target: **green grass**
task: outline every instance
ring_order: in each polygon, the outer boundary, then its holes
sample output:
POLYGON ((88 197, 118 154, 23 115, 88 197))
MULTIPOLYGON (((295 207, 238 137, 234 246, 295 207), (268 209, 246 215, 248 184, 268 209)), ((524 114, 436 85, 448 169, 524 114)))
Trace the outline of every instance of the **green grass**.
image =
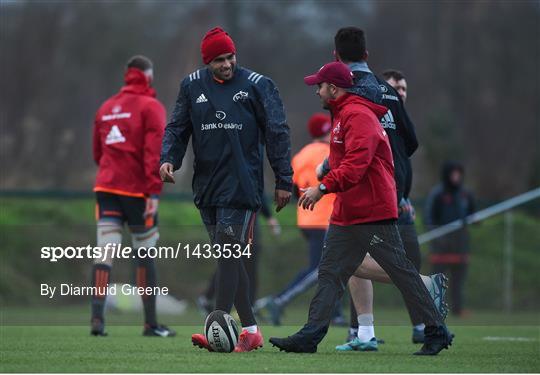
MULTIPOLYGON (((60 243, 75 244, 94 243, 95 230, 93 200, 15 199, 1 198, 0 203, 0 236, 4 244, 0 247, 0 372, 336 372, 540 372, 540 316, 538 312, 538 287, 540 260, 537 253, 539 243, 538 218, 524 213, 516 213, 514 265, 514 306, 520 313, 504 314, 496 311, 502 306, 502 250, 504 243, 503 217, 496 217, 470 229, 474 247, 467 290, 467 306, 474 310, 468 320, 460 320, 450 317, 448 323, 456 338, 455 344, 436 358, 419 358, 410 354, 418 348, 410 343, 410 328, 401 297, 394 286, 375 284, 375 310, 378 336, 387 340, 377 353, 336 353, 333 349, 345 336, 345 329, 332 328, 315 355, 301 355, 280 353, 267 344, 261 351, 245 354, 219 354, 202 351, 191 346, 190 335, 201 330, 202 319, 192 307, 181 317, 163 317, 163 321, 178 330, 178 337, 171 339, 141 338, 140 314, 107 314, 109 338, 89 338, 87 323, 89 316, 87 297, 53 300, 39 296, 39 283, 71 282, 77 284, 88 282, 91 261, 51 263, 39 259, 39 246, 60 243), (524 337, 521 341, 486 341, 484 337, 524 337), (479 308, 491 308, 488 313, 479 308)), ((294 224, 294 207, 289 207, 277 216, 284 226, 282 237, 275 238, 262 228, 263 246, 260 262, 260 296, 280 290, 305 262, 305 243, 294 224)), ((183 261, 158 262, 161 285, 170 287, 173 296, 191 300, 202 291, 215 267, 215 262, 191 262, 183 261)), ((191 239, 207 240, 197 211, 190 202, 162 201, 160 212, 162 244, 191 239)), ((266 340, 271 336, 283 336, 293 333, 304 323, 312 290, 295 301, 284 318, 285 327, 262 327, 266 340)), ((113 282, 127 282, 130 278, 130 262, 117 262, 113 282)))
POLYGON ((304 321, 308 306, 296 306, 287 311, 286 327, 262 326, 266 346, 256 352, 237 354, 211 353, 191 346, 190 335, 201 331, 202 319, 192 307, 181 317, 162 317, 164 321, 177 330, 178 336, 174 338, 149 338, 141 336, 140 314, 107 314, 109 337, 100 338, 90 337, 85 322, 89 313, 87 305, 54 309, 2 308, 0 334, 0 372, 91 372, 95 373, 142 372, 184 372, 207 373, 225 372, 232 373, 255 372, 319 373, 416 372, 424 373, 437 372, 540 372, 540 327, 538 314, 517 313, 512 315, 478 311, 466 320, 449 317, 449 328, 457 335, 453 345, 438 356, 426 358, 410 355, 420 347, 410 343, 411 332, 404 309, 392 310, 376 309, 377 335, 386 341, 377 352, 336 353, 334 346, 343 343, 345 328, 332 327, 315 354, 301 354, 282 353, 268 343, 268 337, 290 335, 296 331, 304 321), (516 341, 500 339, 485 340, 486 337, 520 338, 516 341), (67 323, 60 326, 60 320, 67 323))
MULTIPOLYGON (((87 326, 13 326, 0 328, 2 360, 0 366, 0 372, 198 372, 210 373, 221 372, 237 373, 252 372, 305 372, 309 373, 348 372, 360 373, 373 372, 540 372, 539 354, 538 327, 484 327, 454 327, 456 338, 453 346, 436 357, 419 357, 410 355, 419 347, 410 343, 410 327, 378 327, 376 332, 388 342, 381 346, 378 352, 363 353, 359 352, 338 353, 332 348, 343 341, 344 329, 332 328, 316 354, 298 354, 282 353, 267 343, 262 349, 252 353, 232 354, 210 353, 191 346, 190 334, 200 331, 199 327, 182 326, 176 327, 179 336, 169 339, 141 337, 139 327, 127 326, 116 326, 108 328, 109 336, 104 338, 89 337, 87 326), (523 337, 533 341, 485 341, 486 336, 523 337)), ((262 327, 266 340, 272 335, 283 336, 293 333, 298 327, 262 327)))
MULTIPOLYGON (((0 304, 18 305, 51 306, 38 294, 40 282, 50 283, 69 282, 83 284, 88 282, 91 264, 90 260, 65 261, 52 264, 40 259, 39 249, 43 246, 77 246, 95 243, 94 198, 71 199, 49 198, 16 198, 0 197, 0 237, 2 241, 0 248, 0 304)), ((496 216, 478 225, 471 226, 471 261, 465 292, 466 308, 498 309, 503 306, 503 287, 505 230, 503 216, 496 216)), ((260 255, 259 296, 274 293, 283 288, 300 269, 306 267, 307 244, 295 224, 295 205, 290 205, 276 215, 284 230, 279 237, 272 236, 264 220, 260 221, 262 251, 260 255)), ((525 211, 516 210, 514 216, 513 295, 515 308, 537 312, 540 306, 538 290, 540 283, 538 248, 540 241, 540 219, 525 211)), ((208 243, 208 237, 197 210, 191 201, 164 198, 160 205, 160 245, 175 246, 179 243, 208 243)), ((215 269, 215 260, 183 260, 158 260, 160 284, 168 287, 172 295, 181 298, 194 298, 205 289, 208 279, 215 269)), ((395 287, 376 284, 376 302, 379 306, 394 307, 403 305, 401 298, 395 287)), ((117 261, 114 267, 113 282, 126 282, 132 279, 132 264, 128 261, 117 261)), ((421 271, 428 273, 430 268, 427 262, 428 247, 423 245, 424 264, 421 271)), ((418 207, 418 233, 424 232, 421 226, 421 207, 418 207)), ((82 303, 81 299, 72 298, 59 303, 82 303)), ((130 245, 129 238, 126 232, 124 245, 130 245)))

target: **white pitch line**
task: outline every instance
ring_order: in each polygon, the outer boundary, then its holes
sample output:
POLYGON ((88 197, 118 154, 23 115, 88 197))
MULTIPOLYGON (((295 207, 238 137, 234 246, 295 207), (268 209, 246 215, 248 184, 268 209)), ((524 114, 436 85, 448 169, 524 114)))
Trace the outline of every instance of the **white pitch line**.
POLYGON ((491 336, 486 336, 488 337, 483 337, 483 340, 490 341, 516 341, 527 342, 536 341, 538 340, 534 338, 520 337, 509 337, 491 336))

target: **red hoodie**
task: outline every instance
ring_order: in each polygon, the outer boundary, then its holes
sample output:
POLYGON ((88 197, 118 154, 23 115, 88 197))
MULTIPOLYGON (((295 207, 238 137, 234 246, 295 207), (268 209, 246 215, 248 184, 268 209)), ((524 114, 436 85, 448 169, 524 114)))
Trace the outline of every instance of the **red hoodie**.
POLYGON ((341 226, 372 222, 388 219, 397 218, 397 203, 393 161, 391 149, 386 131, 381 126, 379 120, 387 112, 387 108, 355 95, 347 94, 330 103, 333 116, 329 162, 331 170, 322 181, 329 192, 336 192, 336 197, 330 223, 341 226))
POLYGON ((156 92, 150 86, 147 78, 141 70, 130 67, 125 75, 125 85, 118 94, 108 99, 97 111, 94 123, 93 136, 93 151, 94 159, 99 168, 97 173, 94 191, 101 191, 130 196, 141 197, 159 194, 162 188, 162 183, 159 176, 159 164, 161 145, 166 119, 165 107, 155 98, 156 92))

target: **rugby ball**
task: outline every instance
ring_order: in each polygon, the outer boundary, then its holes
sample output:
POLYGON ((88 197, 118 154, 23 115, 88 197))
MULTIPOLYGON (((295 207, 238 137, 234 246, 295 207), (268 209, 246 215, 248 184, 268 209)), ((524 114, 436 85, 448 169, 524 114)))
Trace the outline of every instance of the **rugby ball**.
POLYGON ((216 310, 208 315, 205 321, 205 330, 204 330, 208 343, 213 350, 217 352, 224 352, 229 353, 233 351, 238 341, 239 333, 238 325, 232 316, 221 310, 216 310))

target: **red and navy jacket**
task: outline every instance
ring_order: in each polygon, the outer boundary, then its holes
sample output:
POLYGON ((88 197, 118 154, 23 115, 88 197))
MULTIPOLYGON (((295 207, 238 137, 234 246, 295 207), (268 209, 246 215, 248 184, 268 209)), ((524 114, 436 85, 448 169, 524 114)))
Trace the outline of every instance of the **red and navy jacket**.
POLYGON ((333 119, 331 137, 329 162, 331 170, 321 181, 327 188, 328 192, 336 193, 336 197, 330 223, 343 226, 397 218, 397 198, 392 153, 387 133, 380 125, 379 119, 387 112, 387 108, 374 103, 354 94, 346 94, 330 102, 333 119))
POLYGON ((125 75, 125 85, 119 93, 105 101, 96 113, 93 132, 93 156, 98 167, 94 190, 129 196, 142 197, 160 194, 162 188, 162 183, 159 174, 159 158, 166 119, 166 113, 164 107, 156 98, 155 90, 151 88, 147 78, 141 70, 134 68, 129 68, 125 75))
POLYGON ((198 208, 213 207, 224 207, 257 210, 261 207, 263 190, 263 171, 264 149, 274 173, 276 189, 292 191, 291 147, 288 126, 283 105, 277 88, 272 80, 256 72, 237 66, 233 78, 224 82, 218 82, 208 68, 203 68, 192 73, 182 81, 174 110, 165 131, 161 155, 161 163, 169 162, 173 164, 175 170, 180 168, 191 137, 194 155, 194 172, 192 184, 195 204, 198 208))

